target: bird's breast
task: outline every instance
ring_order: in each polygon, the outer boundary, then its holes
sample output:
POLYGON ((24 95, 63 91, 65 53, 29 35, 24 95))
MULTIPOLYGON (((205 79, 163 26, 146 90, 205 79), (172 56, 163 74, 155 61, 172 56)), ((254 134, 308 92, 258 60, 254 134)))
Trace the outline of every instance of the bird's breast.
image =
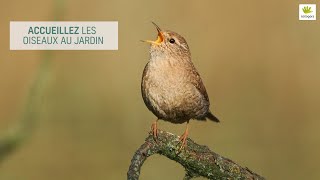
POLYGON ((190 82, 190 71, 184 66, 180 66, 173 62, 170 62, 170 60, 159 60, 157 61, 149 61, 145 69, 142 81, 142 92, 144 100, 149 109, 157 115, 158 117, 166 119, 174 119, 180 116, 185 116, 188 111, 189 113, 191 109, 195 109, 197 102, 201 102, 200 101, 202 97, 196 89, 190 82))
POLYGON ((162 94, 164 96, 169 98, 172 96, 178 96, 178 95, 183 93, 183 89, 185 89, 188 84, 188 73, 185 72, 185 70, 169 60, 159 60, 155 61, 150 61, 148 65, 148 68, 146 74, 145 81, 146 79, 146 84, 149 85, 150 90, 152 90, 156 93, 162 94))

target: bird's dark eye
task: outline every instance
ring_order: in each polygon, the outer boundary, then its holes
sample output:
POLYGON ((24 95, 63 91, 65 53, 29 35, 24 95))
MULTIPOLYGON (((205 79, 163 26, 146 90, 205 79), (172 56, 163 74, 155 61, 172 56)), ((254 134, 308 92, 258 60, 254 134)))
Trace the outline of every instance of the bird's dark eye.
POLYGON ((175 39, 172 38, 168 41, 172 44, 175 43, 175 39))

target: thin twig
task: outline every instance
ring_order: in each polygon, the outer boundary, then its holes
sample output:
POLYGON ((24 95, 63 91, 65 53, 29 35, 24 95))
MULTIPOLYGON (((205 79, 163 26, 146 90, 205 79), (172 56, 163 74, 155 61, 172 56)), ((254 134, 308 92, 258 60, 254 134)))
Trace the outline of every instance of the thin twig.
MULTIPOLYGON (((36 74, 34 82, 31 86, 25 102, 24 109, 21 114, 17 118, 17 124, 4 133, 1 132, 0 139, 0 162, 2 162, 6 157, 17 149, 33 132, 38 119, 39 119, 41 106, 42 106, 45 89, 50 78, 51 68, 51 60, 53 56, 52 52, 48 51, 44 51, 41 55, 41 60, 39 68, 36 74)), ((61 20, 64 14, 65 0, 55 0, 55 5, 53 15, 54 20, 61 20)))

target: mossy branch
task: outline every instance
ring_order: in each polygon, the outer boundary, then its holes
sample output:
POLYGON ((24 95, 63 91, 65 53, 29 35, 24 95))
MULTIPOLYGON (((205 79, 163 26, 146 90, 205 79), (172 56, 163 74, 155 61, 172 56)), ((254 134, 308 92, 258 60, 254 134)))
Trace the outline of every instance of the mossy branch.
POLYGON ((141 168, 145 160, 150 156, 155 154, 159 154, 165 156, 170 159, 179 163, 185 168, 186 172, 184 179, 189 179, 200 176, 205 177, 209 179, 219 180, 224 179, 241 179, 260 180, 264 180, 264 178, 248 169, 240 166, 231 160, 211 151, 208 147, 197 144, 189 138, 187 140, 187 146, 183 150, 178 153, 177 152, 179 148, 179 137, 171 133, 159 130, 158 135, 157 141, 155 141, 152 134, 149 134, 145 141, 135 153, 132 159, 127 175, 127 180, 138 180, 139 178, 141 168))

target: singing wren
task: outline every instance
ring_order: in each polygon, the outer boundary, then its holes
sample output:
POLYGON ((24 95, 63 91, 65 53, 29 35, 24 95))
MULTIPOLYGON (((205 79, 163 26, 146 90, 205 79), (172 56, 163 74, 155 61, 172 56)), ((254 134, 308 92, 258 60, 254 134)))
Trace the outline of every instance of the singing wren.
POLYGON ((141 86, 142 97, 146 106, 158 119, 152 124, 153 137, 157 138, 157 122, 159 119, 177 124, 188 122, 184 133, 180 138, 182 148, 186 145, 186 141, 189 132, 188 128, 189 120, 193 119, 203 121, 207 119, 217 122, 220 121, 211 112, 209 108, 210 104, 208 95, 206 91, 205 87, 199 74, 191 60, 191 55, 189 47, 185 39, 177 33, 167 30, 162 30, 154 23, 158 33, 156 41, 146 40, 143 41, 151 44, 150 49, 150 60, 146 65, 143 72, 141 86))

